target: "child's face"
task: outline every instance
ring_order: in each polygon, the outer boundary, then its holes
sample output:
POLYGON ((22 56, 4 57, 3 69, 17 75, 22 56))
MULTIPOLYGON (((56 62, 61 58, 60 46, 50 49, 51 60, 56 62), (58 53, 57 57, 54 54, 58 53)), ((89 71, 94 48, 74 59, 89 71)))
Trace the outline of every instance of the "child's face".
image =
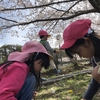
POLYGON ((75 49, 72 50, 74 54, 77 54, 81 57, 88 58, 92 58, 94 56, 95 52, 94 47, 91 42, 89 39, 89 41, 85 40, 85 44, 79 46, 75 49))
POLYGON ((34 68, 35 72, 37 72, 41 71, 41 70, 43 66, 41 66, 42 62, 41 60, 43 59, 39 59, 39 60, 34 61, 34 68))

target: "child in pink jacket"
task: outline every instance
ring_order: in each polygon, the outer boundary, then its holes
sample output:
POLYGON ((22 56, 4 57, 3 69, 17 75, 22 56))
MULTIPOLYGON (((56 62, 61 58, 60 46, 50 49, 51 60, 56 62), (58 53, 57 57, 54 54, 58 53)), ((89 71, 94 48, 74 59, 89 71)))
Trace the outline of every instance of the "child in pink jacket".
POLYGON ((20 52, 12 52, 8 57, 8 61, 0 65, 0 100, 31 100, 33 94, 40 83, 40 72, 43 67, 46 69, 49 67, 49 61, 52 57, 53 56, 49 55, 44 47, 41 43, 37 42, 33 41, 35 42, 26 42, 22 47, 22 51, 20 52))

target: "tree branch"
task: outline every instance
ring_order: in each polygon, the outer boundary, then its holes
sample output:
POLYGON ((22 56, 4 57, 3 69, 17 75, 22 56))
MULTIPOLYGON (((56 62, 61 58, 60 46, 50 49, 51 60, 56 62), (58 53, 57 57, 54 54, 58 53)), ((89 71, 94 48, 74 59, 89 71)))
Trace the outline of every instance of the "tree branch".
MULTIPOLYGON (((78 1, 74 4, 66 11, 59 17, 61 17, 67 13, 68 12, 70 12, 68 11, 78 3, 81 1, 78 1)), ((56 26, 59 20, 57 20, 53 26, 53 28, 56 26)), ((52 29, 51 28, 51 30, 52 30, 52 29)))
POLYGON ((8 19, 1 17, 0 18, 4 20, 9 21, 16 23, 19 23, 17 21, 8 19))
POLYGON ((23 2, 22 0, 21 1, 21 2, 26 9, 26 6, 23 2))
POLYGON ((91 13, 95 12, 99 12, 98 11, 94 9, 90 9, 92 10, 89 10, 78 12, 76 14, 66 17, 55 18, 45 19, 38 19, 33 21, 22 23, 20 23, 8 26, 1 26, 2 29, 10 28, 14 26, 25 25, 32 24, 30 23, 41 22, 48 21, 52 21, 56 20, 54 21, 59 20, 66 20, 76 17, 80 15, 91 13))
MULTIPOLYGON (((50 3, 42 5, 32 7, 22 8, 15 8, 11 9, 13 8, 9 9, 11 8, 7 9, 4 9, 0 10, 1 11, 9 11, 13 10, 11 11, 16 10, 22 10, 29 9, 40 8, 46 6, 47 7, 51 5, 63 3, 68 2, 78 1, 76 0, 64 0, 66 1, 62 1, 50 3)), ((86 1, 84 0, 79 0, 82 1, 86 1)))
POLYGON ((3 0, 0 0, 1 3, 3 0))

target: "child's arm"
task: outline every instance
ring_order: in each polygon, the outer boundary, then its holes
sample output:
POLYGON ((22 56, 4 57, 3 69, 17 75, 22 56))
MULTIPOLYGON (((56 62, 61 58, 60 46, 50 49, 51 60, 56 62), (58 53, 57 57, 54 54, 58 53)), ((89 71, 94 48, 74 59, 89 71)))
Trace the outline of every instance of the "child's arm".
MULTIPOLYGON (((94 96, 97 92, 100 86, 100 84, 94 79, 92 79, 90 83, 88 88, 83 97, 84 99, 83 100, 85 100, 85 99, 88 100, 92 100, 94 96)), ((94 56, 91 60, 92 64, 92 67, 95 68, 97 66, 94 56)), ((99 56, 98 59, 96 56, 96 60, 99 61, 100 60, 99 56)))
POLYGON ((88 88, 83 97, 84 99, 82 100, 86 99, 87 100, 92 100, 94 96, 97 92, 100 86, 100 85, 96 80, 92 79, 90 83, 88 88))
POLYGON ((15 97, 22 87, 22 85, 23 85, 26 78, 27 74, 29 70, 28 66, 26 64, 22 63, 16 63, 18 62, 11 64, 8 68, 7 66, 7 70, 6 68, 2 78, 0 82, 0 100, 17 100, 15 97))
POLYGON ((98 65, 93 69, 92 74, 93 78, 100 84, 100 66, 98 65))
POLYGON ((51 47, 48 41, 46 41, 45 46, 47 50, 48 51, 52 53, 55 53, 55 50, 52 48, 51 47))

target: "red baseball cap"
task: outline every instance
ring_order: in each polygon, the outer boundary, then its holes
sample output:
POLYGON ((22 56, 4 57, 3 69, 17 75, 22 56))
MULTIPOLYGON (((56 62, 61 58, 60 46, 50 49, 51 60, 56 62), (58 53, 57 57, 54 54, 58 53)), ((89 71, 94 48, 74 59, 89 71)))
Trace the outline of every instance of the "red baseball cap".
POLYGON ((46 36, 50 37, 51 35, 48 34, 47 31, 43 30, 40 30, 38 34, 40 36, 46 36))
POLYGON ((77 20, 72 23, 66 28, 65 29, 63 33, 63 38, 64 42, 62 46, 61 45, 60 49, 65 49, 69 48, 75 43, 77 39, 83 38, 88 32, 88 31, 90 28, 91 24, 91 20, 89 19, 80 19, 82 20, 77 20))

